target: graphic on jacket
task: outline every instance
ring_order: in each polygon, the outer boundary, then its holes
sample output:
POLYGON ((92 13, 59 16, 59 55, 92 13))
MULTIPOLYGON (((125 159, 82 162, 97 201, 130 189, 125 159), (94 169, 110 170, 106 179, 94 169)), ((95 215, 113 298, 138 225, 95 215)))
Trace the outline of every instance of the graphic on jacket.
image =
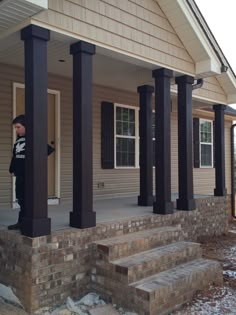
MULTIPOLYGON (((13 150, 13 154, 9 169, 9 172, 15 175, 16 176, 24 176, 25 174, 25 153, 26 145, 25 138, 24 136, 22 137, 18 137, 14 145, 13 150)), ((48 155, 49 155, 56 150, 48 144, 47 151, 48 155)))
POLYGON ((21 143, 17 143, 16 148, 16 152, 17 154, 25 150, 25 143, 19 144, 21 143))

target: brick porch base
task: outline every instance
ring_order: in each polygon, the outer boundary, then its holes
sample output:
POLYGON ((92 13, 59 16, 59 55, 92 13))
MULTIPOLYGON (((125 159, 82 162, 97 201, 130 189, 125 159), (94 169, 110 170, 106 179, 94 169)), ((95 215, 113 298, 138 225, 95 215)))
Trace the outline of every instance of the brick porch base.
POLYGON ((221 197, 210 197, 197 200, 197 210, 189 212, 183 211, 178 211, 170 215, 150 215, 140 216, 114 222, 99 224, 94 228, 79 230, 71 228, 56 231, 52 232, 52 235, 33 239, 21 236, 18 232, 12 231, 8 231, 4 228, 0 230, 0 283, 11 286, 27 311, 31 312, 41 307, 53 304, 63 303, 67 296, 78 298, 92 289, 92 283, 91 278, 93 266, 94 242, 104 239, 149 229, 168 226, 179 226, 183 232, 183 240, 196 241, 205 236, 209 236, 220 235, 227 232, 228 228, 228 213, 227 198, 221 197))

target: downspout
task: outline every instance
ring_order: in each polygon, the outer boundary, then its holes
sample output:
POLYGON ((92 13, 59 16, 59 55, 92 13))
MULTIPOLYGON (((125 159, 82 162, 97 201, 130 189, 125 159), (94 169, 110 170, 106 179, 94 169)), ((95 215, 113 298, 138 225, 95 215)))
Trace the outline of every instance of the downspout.
POLYGON ((201 79, 197 79, 197 83, 192 85, 192 90, 194 90, 202 87, 204 82, 202 78, 201 79))
POLYGON ((233 124, 231 127, 231 200, 232 212, 232 216, 235 220, 236 216, 235 213, 235 170, 234 172, 235 164, 234 158, 235 154, 234 139, 234 130, 236 126, 236 124, 233 124))

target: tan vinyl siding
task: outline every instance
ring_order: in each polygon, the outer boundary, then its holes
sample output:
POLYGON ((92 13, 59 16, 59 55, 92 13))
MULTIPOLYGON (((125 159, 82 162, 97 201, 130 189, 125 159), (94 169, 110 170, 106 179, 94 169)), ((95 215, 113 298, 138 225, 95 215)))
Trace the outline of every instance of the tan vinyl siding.
MULTIPOLYGON (((193 98, 196 99, 203 99, 212 102, 216 103, 227 104, 227 96, 216 78, 213 77, 203 78, 203 84, 201 88, 193 91, 193 98)), ((172 91, 176 93, 177 93, 177 85, 172 85, 172 91)))
POLYGON ((193 91, 193 96, 199 96, 203 98, 225 104, 227 103, 227 97, 224 91, 220 85, 216 78, 212 77, 208 77, 210 78, 204 78, 204 82, 202 88, 193 91))
POLYGON ((169 22, 157 3, 153 0, 143 1, 137 0, 125 1, 103 0, 92 1, 82 0, 49 0, 49 9, 33 17, 32 23, 40 22, 59 32, 65 32, 72 35, 95 43, 111 50, 119 51, 123 53, 149 61, 153 63, 177 70, 184 73, 194 74, 195 70, 194 62, 190 56, 169 22))
MULTIPOLYGON (((137 195, 139 191, 139 169, 121 169, 105 170, 101 169, 101 112, 100 110, 102 101, 109 101, 122 104, 138 106, 138 97, 137 93, 131 93, 126 91, 99 86, 94 86, 93 101, 94 106, 93 119, 93 136, 94 140, 93 145, 94 181, 94 198, 101 198, 118 196, 137 195), (101 189, 98 188, 98 182, 104 182, 105 187, 101 189)), ((8 168, 11 156, 12 138, 12 125, 11 127, 13 101, 12 97, 13 91, 13 82, 23 83, 23 70, 18 68, 5 65, 1 65, 0 80, 0 146, 1 150, 0 163, 0 206, 10 206, 12 193, 11 178, 8 172, 8 168)), ((61 201, 71 200, 72 194, 72 97, 71 82, 69 79, 52 75, 49 75, 49 83, 48 88, 61 91, 61 196, 61 201)), ((214 169, 194 169, 194 185, 196 194, 212 194, 215 180, 214 173, 214 169)), ((172 192, 178 192, 178 173, 177 140, 177 114, 172 112, 171 121, 171 148, 172 164, 171 168, 172 172, 172 192)), ((226 148, 226 180, 228 192, 230 194, 230 122, 226 122, 226 148)), ((213 113, 207 113, 208 120, 210 114, 213 118, 213 113)), ((201 117, 205 114, 201 113, 201 117)))

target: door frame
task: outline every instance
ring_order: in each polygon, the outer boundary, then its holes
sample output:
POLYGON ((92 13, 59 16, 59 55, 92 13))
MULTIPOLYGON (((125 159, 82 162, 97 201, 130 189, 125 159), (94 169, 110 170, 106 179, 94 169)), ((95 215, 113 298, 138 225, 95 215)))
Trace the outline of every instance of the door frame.
MULTIPOLYGON (((60 173, 61 166, 60 168, 61 145, 60 138, 61 140, 60 119, 60 101, 61 95, 60 91, 52 89, 47 89, 48 94, 53 94, 55 97, 55 198, 50 199, 48 200, 48 204, 58 204, 61 195, 60 178, 61 174, 60 173)), ((13 82, 13 120, 16 115, 16 92, 17 88, 25 89, 25 84, 17 82, 13 82)), ((13 208, 16 199, 14 185, 15 187, 15 181, 13 178, 12 185, 12 196, 13 208)), ((12 132, 12 143, 14 144, 16 140, 16 137, 15 132, 12 132)))

